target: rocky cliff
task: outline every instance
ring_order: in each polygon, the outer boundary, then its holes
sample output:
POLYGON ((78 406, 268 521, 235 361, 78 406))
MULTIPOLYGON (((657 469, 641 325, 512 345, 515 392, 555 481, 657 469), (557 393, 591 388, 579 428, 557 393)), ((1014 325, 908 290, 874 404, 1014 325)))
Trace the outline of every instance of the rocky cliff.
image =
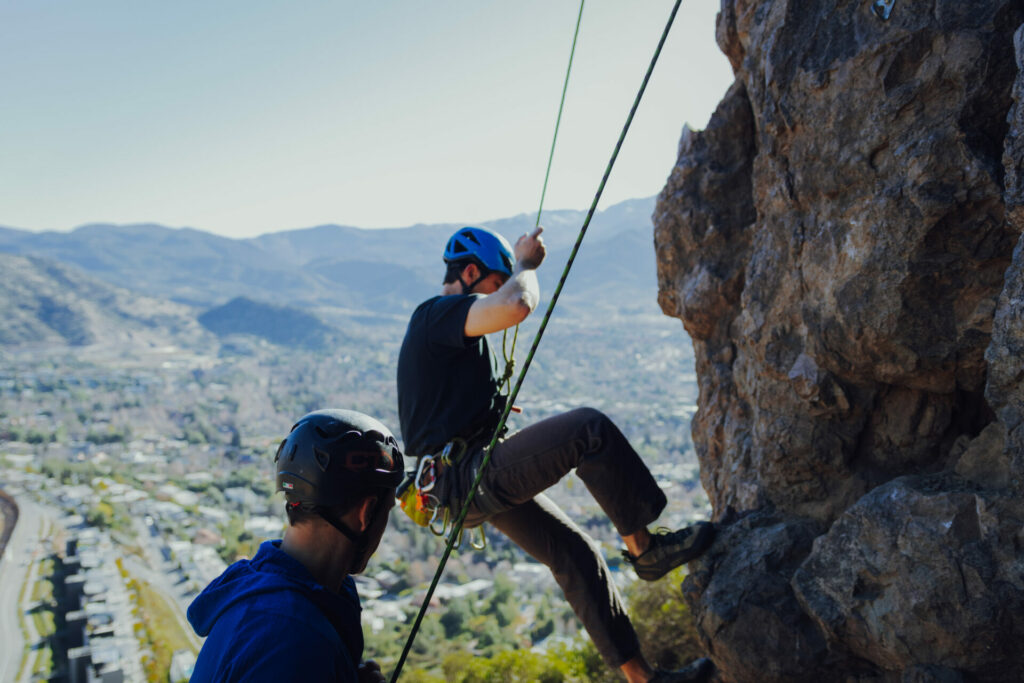
POLYGON ((722 0, 716 34, 737 78, 703 132, 684 130, 677 163, 659 199, 654 217, 661 307, 681 320, 694 341, 701 393, 692 433, 721 532, 711 552, 693 566, 684 588, 722 681, 1017 681, 1024 677, 1024 344, 1024 4, 1017 0, 722 0))

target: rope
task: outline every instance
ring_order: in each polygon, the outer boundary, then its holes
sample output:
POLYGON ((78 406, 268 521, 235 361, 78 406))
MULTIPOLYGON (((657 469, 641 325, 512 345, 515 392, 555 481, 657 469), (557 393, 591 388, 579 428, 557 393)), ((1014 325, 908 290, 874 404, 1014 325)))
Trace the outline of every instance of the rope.
POLYGON ((562 115, 577 41, 585 0, 581 0, 570 55, 559 106, 554 133, 549 154, 547 169, 545 174, 535 226, 539 226, 551 168, 562 115))
MULTIPOLYGON (((585 0, 581 0, 568 63, 559 105, 556 122, 540 198, 539 206, 535 223, 535 227, 539 227, 554 154, 568 86, 570 77, 585 0)), ((499 383, 505 396, 509 396, 511 389, 511 378, 515 368, 515 350, 518 337, 519 325, 517 324, 514 330, 510 351, 506 351, 507 335, 508 329, 503 331, 502 342, 502 352, 505 363, 505 370, 499 383)))
POLYGON ((521 387, 565 282, 576 257, 627 133, 629 129, 682 1, 676 0, 643 80, 606 168, 596 193, 545 313, 518 378, 492 437, 473 483, 469 490, 459 515, 454 524, 450 538, 445 548, 431 584, 425 597, 390 682, 396 682, 421 624, 465 519, 499 436, 521 387))

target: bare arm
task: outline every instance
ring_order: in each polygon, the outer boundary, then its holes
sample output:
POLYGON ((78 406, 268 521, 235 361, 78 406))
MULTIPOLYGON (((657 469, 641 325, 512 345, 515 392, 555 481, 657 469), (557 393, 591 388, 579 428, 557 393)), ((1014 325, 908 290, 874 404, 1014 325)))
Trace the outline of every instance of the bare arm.
POLYGON ((502 286, 492 293, 475 301, 469 309, 465 325, 465 336, 475 337, 506 329, 520 323, 535 309, 539 299, 539 286, 535 271, 543 261, 546 255, 546 248, 541 237, 543 228, 538 226, 532 233, 522 235, 516 243, 514 250, 516 261, 512 276, 502 286))

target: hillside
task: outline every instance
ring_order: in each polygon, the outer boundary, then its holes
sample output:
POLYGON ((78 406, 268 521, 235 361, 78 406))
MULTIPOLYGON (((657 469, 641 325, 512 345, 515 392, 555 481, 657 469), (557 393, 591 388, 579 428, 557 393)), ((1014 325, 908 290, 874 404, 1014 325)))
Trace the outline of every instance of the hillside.
POLYGON ((195 320, 195 312, 190 307, 132 293, 82 273, 77 269, 35 257, 26 257, 0 253, 0 269, 5 274, 0 283, 0 316, 5 322, 0 328, 0 345, 54 344, 80 346, 95 344, 114 346, 120 344, 160 346, 195 343, 204 334, 195 320))
POLYGON ((197 319, 201 325, 220 337, 227 337, 238 334, 255 336, 283 346, 295 346, 313 349, 324 348, 332 340, 337 341, 337 332, 314 316, 290 307, 272 305, 254 301, 243 297, 238 297, 223 305, 212 308, 202 313, 197 319))

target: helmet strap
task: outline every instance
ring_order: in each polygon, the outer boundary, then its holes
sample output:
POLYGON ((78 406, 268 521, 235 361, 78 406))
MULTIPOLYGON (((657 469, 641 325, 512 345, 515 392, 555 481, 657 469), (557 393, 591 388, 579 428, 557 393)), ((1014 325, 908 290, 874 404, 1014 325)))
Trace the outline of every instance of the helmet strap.
MULTIPOLYGON (((369 549, 369 532, 357 532, 353 530, 330 508, 326 506, 316 506, 312 509, 354 544, 356 548, 356 555, 353 561, 353 567, 358 567, 366 560, 369 549)), ((383 506, 379 499, 373 509, 367 529, 371 528, 383 506)))
MULTIPOLYGON (((480 276, 471 283, 468 286, 462 277, 462 273, 459 274, 458 279, 463 288, 463 294, 471 294, 473 289, 483 280, 490 275, 490 271, 474 262, 480 272, 480 276)), ((466 272, 464 268, 462 272, 466 272)))
POLYGON ((313 510, 332 526, 352 542, 356 548, 356 555, 353 561, 353 567, 359 566, 368 548, 368 536, 366 532, 356 532, 349 527, 333 510, 325 506, 316 506, 313 510))

